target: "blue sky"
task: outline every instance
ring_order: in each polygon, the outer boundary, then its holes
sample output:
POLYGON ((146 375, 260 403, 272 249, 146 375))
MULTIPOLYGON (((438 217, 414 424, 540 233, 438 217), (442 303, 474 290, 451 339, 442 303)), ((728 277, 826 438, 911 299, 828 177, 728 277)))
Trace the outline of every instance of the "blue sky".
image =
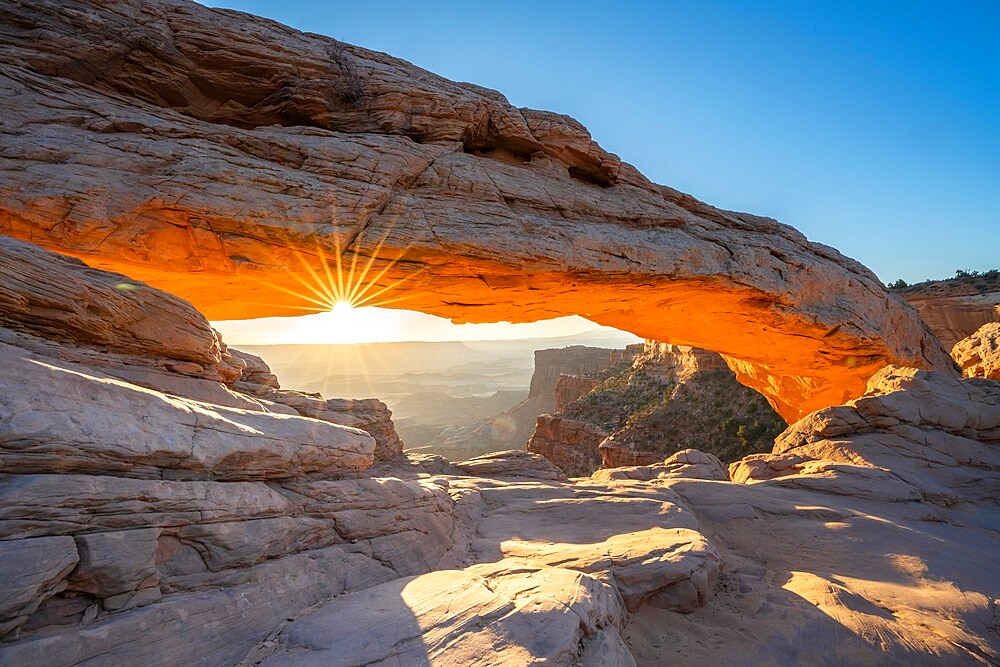
POLYGON ((397 56, 452 79, 468 81, 500 90, 515 105, 564 112, 583 122, 602 145, 638 167, 653 180, 680 189, 716 206, 773 216, 867 264, 885 281, 947 277, 959 268, 977 270, 1000 267, 1000 0, 932 3, 913 0, 626 2, 365 2, 226 0, 207 3, 263 15, 287 24, 397 56))

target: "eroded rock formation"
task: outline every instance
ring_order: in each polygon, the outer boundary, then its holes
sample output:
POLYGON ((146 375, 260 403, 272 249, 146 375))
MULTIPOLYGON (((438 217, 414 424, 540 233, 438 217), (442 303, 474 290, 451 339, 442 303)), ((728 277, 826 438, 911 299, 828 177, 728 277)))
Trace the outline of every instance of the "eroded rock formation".
POLYGON ((601 466, 600 444, 610 435, 605 429, 588 421, 567 418, 557 415, 544 414, 537 417, 535 430, 528 441, 527 451, 543 456, 571 476, 580 476, 589 474, 601 466))
POLYGON ((681 661, 709 664, 998 664, 996 555, 1000 549, 1000 383, 958 378, 912 312, 884 293, 865 269, 769 220, 719 211, 647 181, 592 143, 582 128, 563 117, 512 108, 495 92, 439 79, 399 61, 233 12, 181 2, 7 3, 0 7, 1 228, 127 271, 114 276, 5 238, 0 243, 0 456, 0 664, 300 664, 304 661, 642 665, 681 661), (347 414, 377 432, 389 417, 377 404, 347 404, 283 390, 262 361, 229 351, 193 307, 128 276, 136 275, 194 298, 217 314, 258 314, 304 303, 278 288, 300 267, 294 252, 337 249, 338 240, 377 261, 406 252, 376 283, 411 276, 399 292, 421 309, 470 319, 579 313, 650 336, 662 331, 718 349, 788 414, 822 406, 780 435, 774 451, 735 462, 727 473, 710 455, 689 449, 653 466, 624 468, 570 483, 535 455, 507 452, 454 465, 438 457, 391 457, 398 440, 323 420, 347 414), (889 365, 873 374, 865 396, 841 406, 884 361, 940 367, 943 373, 889 365))
POLYGON ((465 458, 476 454, 511 449, 521 449, 536 431, 538 416, 558 409, 561 401, 569 401, 568 396, 583 386, 597 381, 576 374, 595 374, 622 363, 636 351, 575 345, 566 347, 536 350, 528 397, 503 412, 470 425, 446 429, 434 446, 435 451, 453 458, 465 458), (578 380, 583 383, 571 389, 570 385, 578 380))
MULTIPOLYGON (((256 433, 273 431, 276 427, 258 429, 261 420, 287 425, 283 437, 300 444, 311 443, 333 456, 344 430, 303 427, 297 420, 280 420, 276 415, 299 415, 364 430, 375 439, 374 457, 382 462, 397 457, 403 448, 385 404, 378 400, 325 399, 319 395, 283 390, 261 358, 228 348, 200 313, 185 301, 125 276, 92 269, 78 261, 8 237, 0 237, 0 344, 11 371, 4 376, 12 390, 4 398, 7 410, 23 420, 33 419, 51 435, 60 433, 60 420, 43 417, 50 413, 72 420, 72 408, 82 395, 111 407, 117 404, 148 414, 141 439, 127 426, 117 434, 112 423, 94 422, 76 445, 95 448, 89 455, 80 449, 66 460, 64 469, 102 465, 100 449, 116 439, 123 447, 135 449, 135 460, 122 463, 123 469, 165 459, 168 468, 187 456, 183 444, 168 433, 170 425, 185 423, 191 428, 191 437, 204 444, 215 442, 214 462, 189 460, 190 466, 209 465, 201 473, 212 477, 228 467, 252 466, 250 460, 226 460, 243 446, 262 446, 266 440, 256 433), (231 418, 218 429, 205 428, 204 410, 195 405, 182 405, 151 392, 136 391, 127 384, 215 405, 231 418), (21 376, 14 370, 26 362, 21 350, 72 364, 50 367, 50 378, 36 372, 21 376), (118 379, 126 383, 103 382, 95 393, 69 370, 75 363, 87 366, 79 372, 118 379), (32 391, 12 391, 18 383, 35 380, 39 391, 53 381, 66 391, 35 396, 32 391), (19 348, 14 355, 7 345, 19 348)), ((303 452, 275 453, 283 447, 277 440, 261 451, 262 462, 269 457, 309 459, 303 452)), ((369 455, 353 460, 349 467, 358 473, 372 464, 369 455)), ((52 460, 69 455, 68 451, 55 448, 45 455, 52 460)), ((34 450, 25 460, 35 460, 43 454, 34 450)), ((261 475, 270 475, 265 462, 261 475)))
POLYGON ((985 324, 968 337, 961 340, 952 348, 952 356, 962 370, 964 376, 986 378, 1000 380, 1000 322, 985 324))
POLYGON ((232 11, 174 0, 75 3, 6 3, 0 11, 0 110, 4 119, 0 163, 0 231, 84 258, 92 266, 123 272, 190 300, 212 319, 298 314, 333 305, 326 270, 342 252, 347 267, 356 256, 357 276, 372 262, 364 281, 391 304, 466 321, 528 321, 573 314, 648 337, 722 352, 742 381, 764 393, 786 420, 857 397, 872 374, 888 362, 948 371, 952 363, 912 310, 885 289, 867 268, 771 219, 717 209, 646 178, 592 141, 584 127, 566 116, 512 107, 498 92, 442 79, 397 59, 232 11))
POLYGON ((731 461, 749 453, 769 451, 775 437, 786 425, 758 393, 737 383, 734 375, 720 355, 700 349, 646 341, 644 345, 632 346, 621 359, 632 359, 632 364, 610 369, 594 378, 561 378, 565 400, 580 389, 591 388, 563 406, 557 415, 540 415, 526 449, 545 456, 571 476, 589 475, 600 467, 613 468, 658 463, 678 451, 698 447, 731 461))
POLYGON ((961 380, 932 372, 889 366, 871 378, 866 395, 847 404, 821 410, 792 425, 776 441, 773 453, 753 455, 730 465, 733 481, 748 483, 763 479, 774 480, 777 484, 812 488, 832 493, 892 501, 920 499, 946 506, 958 502, 982 502, 993 505, 1000 494, 1000 383, 976 378, 961 380))

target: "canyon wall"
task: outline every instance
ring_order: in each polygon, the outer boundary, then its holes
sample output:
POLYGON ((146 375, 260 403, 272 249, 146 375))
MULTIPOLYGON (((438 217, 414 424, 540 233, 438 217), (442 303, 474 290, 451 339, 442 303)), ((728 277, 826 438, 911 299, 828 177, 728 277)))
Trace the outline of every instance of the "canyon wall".
POLYGON ((772 411, 761 395, 739 384, 721 355, 695 348, 648 341, 627 351, 633 363, 625 367, 615 367, 595 377, 561 377, 557 387, 557 402, 563 403, 557 413, 540 415, 526 449, 544 456, 572 476, 589 475, 599 468, 653 464, 680 450, 697 447, 730 461, 750 453, 770 450, 773 438, 786 424, 772 411))
POLYGON ((539 350, 534 353, 534 368, 530 382, 529 396, 514 407, 469 426, 452 428, 443 432, 440 441, 435 443, 434 451, 453 459, 462 458, 499 450, 522 449, 534 430, 538 416, 553 411, 560 398, 559 384, 565 379, 580 377, 575 374, 593 374, 605 370, 611 365, 624 363, 636 350, 618 350, 577 345, 539 350))

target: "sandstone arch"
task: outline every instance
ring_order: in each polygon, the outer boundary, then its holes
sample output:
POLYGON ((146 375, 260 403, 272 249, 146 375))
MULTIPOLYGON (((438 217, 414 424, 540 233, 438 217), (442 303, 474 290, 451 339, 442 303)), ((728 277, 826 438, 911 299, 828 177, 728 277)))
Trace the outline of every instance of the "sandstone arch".
POLYGON ((320 256, 346 249, 372 264, 378 287, 391 287, 395 305, 465 321, 526 321, 575 314, 646 337, 721 351, 743 382, 763 392, 787 420, 862 394, 867 379, 886 363, 951 370, 950 359, 910 306, 888 293, 864 266, 772 219, 717 209, 648 179, 595 144, 582 126, 566 116, 513 107, 497 92, 445 80, 403 61, 242 14, 173 1, 62 4, 53 0, 5 7, 0 14, 0 114, 0 232, 80 257, 94 266, 120 271, 190 300, 212 319, 296 314, 311 306, 307 291, 297 296, 286 291, 322 271, 320 256))

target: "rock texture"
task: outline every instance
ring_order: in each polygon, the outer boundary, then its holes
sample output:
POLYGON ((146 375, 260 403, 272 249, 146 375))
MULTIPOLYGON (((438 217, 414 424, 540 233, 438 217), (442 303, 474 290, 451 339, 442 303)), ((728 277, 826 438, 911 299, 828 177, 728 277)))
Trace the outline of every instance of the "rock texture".
POLYGON ((522 448, 534 432, 539 415, 551 413, 569 393, 579 389, 569 389, 572 382, 591 383, 595 381, 586 377, 605 371, 610 367, 624 363, 629 351, 574 345, 561 348, 544 349, 535 351, 529 394, 525 399, 511 408, 468 426, 458 426, 443 431, 438 442, 434 442, 434 450, 454 458, 463 458, 493 451, 522 448))
POLYGON ((456 464, 459 470, 468 475, 491 477, 523 477, 548 480, 566 480, 565 474, 545 457, 523 451, 514 450, 497 452, 473 458, 456 464))
POLYGON ((623 634, 640 665, 668 662, 766 664, 993 664, 1000 658, 996 627, 997 580, 993 555, 1000 542, 997 525, 1000 472, 1000 383, 981 379, 957 380, 945 374, 889 366, 872 378, 866 395, 845 405, 821 410, 792 425, 778 440, 773 453, 751 456, 730 466, 733 481, 745 483, 743 493, 733 493, 731 482, 663 478, 655 468, 601 472, 603 478, 649 479, 678 493, 727 563, 712 603, 686 617, 646 607, 630 619, 623 634))
POLYGON ((941 664, 999 664, 997 554, 1000 548, 1000 382, 959 378, 923 326, 862 267, 770 220, 720 211, 648 181, 591 142, 583 129, 565 117, 512 108, 495 92, 434 77, 400 61, 230 11, 165 1, 43 2, 0 5, 0 170, 0 228, 111 266, 135 266, 143 278, 191 295, 215 314, 259 314, 304 303, 273 284, 297 276, 299 251, 313 252, 307 264, 349 242, 381 272, 386 257, 406 256, 374 282, 411 278, 399 291, 421 309, 469 319, 582 312, 599 321, 713 346, 789 415, 821 406, 779 435, 773 451, 732 463, 728 482, 715 458, 689 449, 653 466, 609 471, 568 483, 535 455, 506 453, 453 465, 436 457, 397 457, 375 463, 376 437, 300 413, 388 419, 377 404, 342 404, 282 390, 259 360, 229 352, 192 306, 122 274, 108 274, 16 242, 0 241, 0 445, 0 664, 392 664, 941 664), (880 367, 887 360, 940 368, 880 367))
POLYGON ((254 480, 317 475, 330 476, 356 476, 373 464, 375 441, 362 431, 310 419, 230 408, 165 395, 120 381, 75 364, 46 359, 0 343, 0 362, 6 370, 0 379, 0 462, 7 473, 63 472, 107 474, 143 478, 254 480), (90 409, 81 413, 79 405, 85 404, 90 409))
POLYGON ((889 366, 871 378, 867 394, 845 405, 824 409, 793 425, 778 438, 772 453, 750 456, 731 465, 730 474, 736 483, 768 479, 782 485, 798 485, 830 492, 893 501, 920 499, 944 505, 965 501, 993 503, 1000 493, 1000 384, 986 380, 959 380, 939 373, 889 366))
POLYGON ((364 295, 389 287, 392 304, 465 321, 529 321, 573 313, 650 338, 723 352, 743 382, 763 392, 787 420, 859 396, 870 376, 887 362, 948 371, 952 363, 911 308, 893 295, 863 266, 771 219, 716 209, 668 187, 656 185, 592 141, 584 127, 566 116, 513 107, 497 92, 445 80, 391 57, 235 12, 174 0, 66 3, 47 1, 5 4, 0 15, 0 110, 4 119, 0 160, 0 231, 84 258, 94 266, 123 272, 190 300, 213 319, 285 315, 329 308, 324 273, 340 253, 360 268, 370 265, 364 295))
MULTIPOLYGON (((399 456, 403 448, 403 443, 396 431, 391 418, 392 414, 384 402, 377 399, 326 399, 318 393, 308 393, 281 389, 270 384, 258 384, 245 373, 240 382, 233 383, 233 388, 252 396, 262 399, 271 405, 287 406, 293 413, 306 417, 361 429, 373 437, 375 441, 374 458, 379 461, 389 461, 399 456)), ((274 378, 265 363, 262 368, 257 365, 252 373, 265 373, 274 378)), ((246 354, 239 351, 233 351, 241 355, 246 354)))
POLYGON ((727 481, 729 477, 727 470, 718 458, 711 454, 692 449, 685 449, 674 454, 665 460, 650 465, 626 467, 610 467, 599 470, 592 475, 595 480, 641 480, 685 478, 727 481))
POLYGON ((543 456, 570 476, 586 476, 601 466, 601 456, 599 447, 608 435, 604 429, 588 421, 574 420, 555 415, 542 414, 537 418, 535 430, 527 444, 527 451, 543 456))
POLYGON ((529 562, 504 561, 498 564, 479 565, 458 571, 441 571, 393 582, 337 598, 289 624, 278 637, 274 651, 259 664, 271 667, 389 664, 410 665, 440 664, 513 665, 546 664, 622 667, 636 664, 618 633, 625 616, 613 588, 589 576, 560 568, 540 567, 529 562))
POLYGON ((952 356, 962 370, 964 376, 995 379, 1000 381, 1000 323, 989 323, 983 325, 970 336, 956 343, 951 352, 952 356))
POLYGON ((562 375, 577 376, 600 372, 614 365, 614 357, 617 350, 576 345, 564 348, 537 350, 534 355, 534 367, 529 390, 529 398, 538 398, 542 402, 538 405, 546 412, 552 409, 555 400, 555 390, 562 375))
POLYGON ((1000 321, 1000 290, 983 294, 963 296, 919 298, 915 295, 906 299, 915 307, 946 349, 955 345, 961 339, 968 336, 983 324, 1000 321))
POLYGON ((601 384, 601 380, 596 377, 584 377, 572 375, 560 375, 557 381, 554 392, 555 396, 553 411, 559 412, 572 402, 589 393, 599 385, 601 384))
POLYGON ((0 340, 47 355, 100 367, 119 368, 123 366, 138 367, 146 371, 162 371, 193 378, 230 382, 241 376, 246 363, 232 356, 204 316, 186 302, 122 275, 92 269, 81 262, 5 236, 0 237, 0 324, 5 330, 0 340))

